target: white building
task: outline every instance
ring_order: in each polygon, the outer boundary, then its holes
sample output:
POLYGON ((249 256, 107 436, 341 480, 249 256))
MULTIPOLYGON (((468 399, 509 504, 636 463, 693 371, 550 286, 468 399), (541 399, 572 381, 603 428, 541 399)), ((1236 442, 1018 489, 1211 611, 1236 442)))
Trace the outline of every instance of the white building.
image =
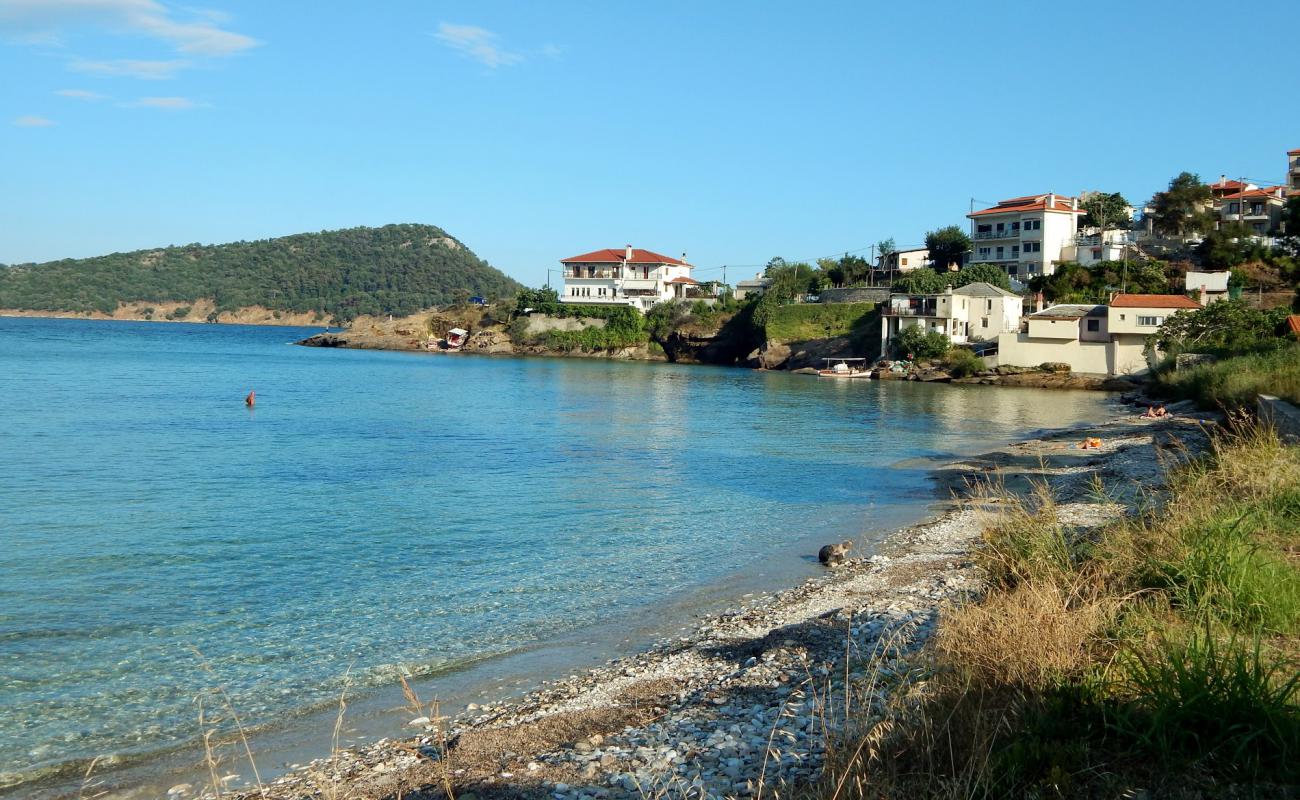
POLYGON ((948 288, 944 293, 919 295, 893 294, 882 314, 882 353, 887 352, 890 341, 901 331, 911 326, 945 334, 955 343, 991 340, 1004 332, 1019 330, 1023 301, 1020 296, 984 282, 977 282, 956 289, 948 288))
POLYGON ((1080 210, 1077 199, 1050 193, 1009 199, 1000 202, 994 207, 971 213, 973 250, 969 263, 992 263, 1002 268, 1011 276, 1023 282, 1038 274, 1052 274, 1058 262, 1068 260, 1066 250, 1075 245, 1079 218, 1084 212, 1080 210))
POLYGON ((740 281, 736 284, 733 297, 737 300, 742 300, 755 295, 761 295, 771 283, 771 279, 766 277, 762 273, 758 273, 753 279, 740 281))
POLYGON ((1247 184, 1247 188, 1234 192, 1226 193, 1214 200, 1220 226, 1238 224, 1247 228, 1254 237, 1270 237, 1280 226, 1286 202, 1286 187, 1281 185, 1263 188, 1256 187, 1252 184, 1247 184))
POLYGON ((1196 293, 1199 297, 1199 302, 1203 306, 1209 302, 1228 298, 1228 285, 1231 273, 1229 271, 1207 272, 1188 271, 1185 275, 1185 291, 1190 295, 1196 293))
POLYGON ((1296 195, 1300 194, 1300 149, 1288 150, 1288 193, 1292 195, 1296 195))
POLYGON ((561 302, 575 304, 607 304, 628 305, 644 311, 661 302, 674 299, 694 299, 701 294, 698 282, 689 275, 693 267, 683 259, 677 259, 627 245, 624 250, 604 249, 561 260, 563 266, 564 286, 560 296, 561 302))
POLYGON ((1131 374, 1144 371, 1150 366, 1147 359, 1147 338, 1158 331, 1170 314, 1183 309, 1196 310, 1202 305, 1182 295, 1148 295, 1122 294, 1114 297, 1108 305, 1056 305, 1027 316, 1022 330, 998 336, 998 365, 1035 367, 1045 363, 1067 363, 1074 372, 1107 375, 1131 374))
POLYGON ((887 272, 908 272, 927 266, 929 256, 928 249, 921 247, 894 251, 877 258, 877 270, 887 272))

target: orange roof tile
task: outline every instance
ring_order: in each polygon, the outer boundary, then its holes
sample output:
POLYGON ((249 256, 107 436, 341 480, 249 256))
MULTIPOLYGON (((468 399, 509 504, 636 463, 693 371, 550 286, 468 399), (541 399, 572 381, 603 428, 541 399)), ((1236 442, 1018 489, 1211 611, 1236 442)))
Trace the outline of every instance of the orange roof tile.
POLYGON ((1119 308, 1150 308, 1173 309, 1198 309, 1202 306, 1197 302, 1183 295, 1133 294, 1119 294, 1114 297, 1108 305, 1119 308))
POLYGON ((1283 186, 1272 186, 1274 187, 1259 188, 1243 192, 1239 192, 1232 194, 1224 195, 1222 199, 1227 200, 1244 198, 1265 197, 1270 197, 1277 198, 1277 193, 1280 189, 1284 194, 1287 188, 1283 186))
POLYGON ((1300 339, 1300 314, 1292 314, 1287 317, 1287 322, 1292 335, 1300 339))
POLYGON ((1300 155, 1300 149, 1294 149, 1289 151, 1288 150, 1288 155, 1300 155))
POLYGON ((986 215, 1040 211, 1050 211, 1083 214, 1082 210, 1073 208, 1073 198, 1057 195, 1053 207, 1049 208, 1047 202, 1050 194, 1042 194, 1013 198, 1001 201, 994 207, 967 214, 968 218, 972 218, 986 215))
MULTIPOLYGON (((561 260, 561 263, 625 263, 626 249, 614 249, 610 248, 591 252, 561 260)), ((651 264, 665 264, 692 267, 687 262, 650 251, 642 249, 633 248, 631 258, 626 260, 626 263, 651 264)))
POLYGON ((679 276, 668 281, 668 283, 677 284, 699 285, 699 282, 691 278, 683 276, 679 276))

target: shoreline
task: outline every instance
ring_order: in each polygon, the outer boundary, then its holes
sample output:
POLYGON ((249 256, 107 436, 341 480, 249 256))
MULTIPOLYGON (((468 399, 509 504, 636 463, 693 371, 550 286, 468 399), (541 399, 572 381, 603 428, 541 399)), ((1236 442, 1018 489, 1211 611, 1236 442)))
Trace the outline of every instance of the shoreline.
MULTIPOLYGON (((1048 482, 1078 524, 1091 527, 1116 519, 1160 482, 1159 437, 1181 434, 1202 438, 1198 415, 1143 421, 1130 408, 1106 421, 1051 432, 935 469, 935 479, 958 494, 938 516, 883 536, 875 553, 782 590, 735 598, 728 609, 702 618, 689 634, 659 640, 643 650, 560 680, 545 682, 525 695, 469 707, 443 730, 426 724, 424 733, 341 751, 276 778, 261 789, 228 784, 238 798, 284 800, 331 792, 369 799, 422 791, 439 796, 448 780, 457 794, 570 798, 641 797, 647 792, 680 791, 694 797, 750 795, 763 785, 807 783, 819 773, 825 724, 825 699, 839 679, 846 649, 863 656, 884 648, 891 666, 904 671, 906 658, 926 643, 944 606, 977 595, 982 584, 971 558, 989 517, 960 487, 983 481, 1005 482, 1011 490, 1025 491, 1033 479, 1048 482), (1100 476, 1120 500, 1107 503, 1092 497, 1093 479, 1100 476), (1085 434, 1103 437, 1102 450, 1078 451, 1073 444, 1085 434)), ((171 797, 202 796, 199 787, 175 787, 171 797)))

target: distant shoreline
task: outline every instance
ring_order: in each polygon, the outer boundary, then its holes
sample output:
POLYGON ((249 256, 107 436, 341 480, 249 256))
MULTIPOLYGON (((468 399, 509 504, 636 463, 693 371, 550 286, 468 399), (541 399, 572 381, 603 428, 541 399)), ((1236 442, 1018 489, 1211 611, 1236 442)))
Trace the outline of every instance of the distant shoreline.
MULTIPOLYGON (((233 312, 222 312, 216 319, 210 320, 206 317, 213 311, 209 300, 202 304, 196 303, 191 306, 192 312, 176 319, 166 316, 185 305, 175 302, 153 304, 157 311, 151 315, 120 309, 115 313, 17 309, 7 308, 0 309, 0 318, 73 319, 91 321, 124 321, 173 323, 247 325, 340 329, 339 325, 327 325, 326 320, 317 320, 312 313, 280 312, 278 319, 274 310, 258 308, 242 308, 233 312)), ((146 308, 151 306, 140 304, 146 308)))

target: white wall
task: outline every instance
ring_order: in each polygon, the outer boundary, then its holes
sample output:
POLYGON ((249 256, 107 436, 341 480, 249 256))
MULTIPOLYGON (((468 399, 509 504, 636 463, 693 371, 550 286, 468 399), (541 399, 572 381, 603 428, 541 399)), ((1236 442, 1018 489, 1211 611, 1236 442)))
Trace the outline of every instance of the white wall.
POLYGON ((1018 333, 1009 333, 998 336, 998 365, 1035 367, 1048 362, 1068 363, 1074 372, 1106 375, 1111 373, 1111 344, 1099 342, 1081 342, 1077 340, 1041 339, 1018 333))

